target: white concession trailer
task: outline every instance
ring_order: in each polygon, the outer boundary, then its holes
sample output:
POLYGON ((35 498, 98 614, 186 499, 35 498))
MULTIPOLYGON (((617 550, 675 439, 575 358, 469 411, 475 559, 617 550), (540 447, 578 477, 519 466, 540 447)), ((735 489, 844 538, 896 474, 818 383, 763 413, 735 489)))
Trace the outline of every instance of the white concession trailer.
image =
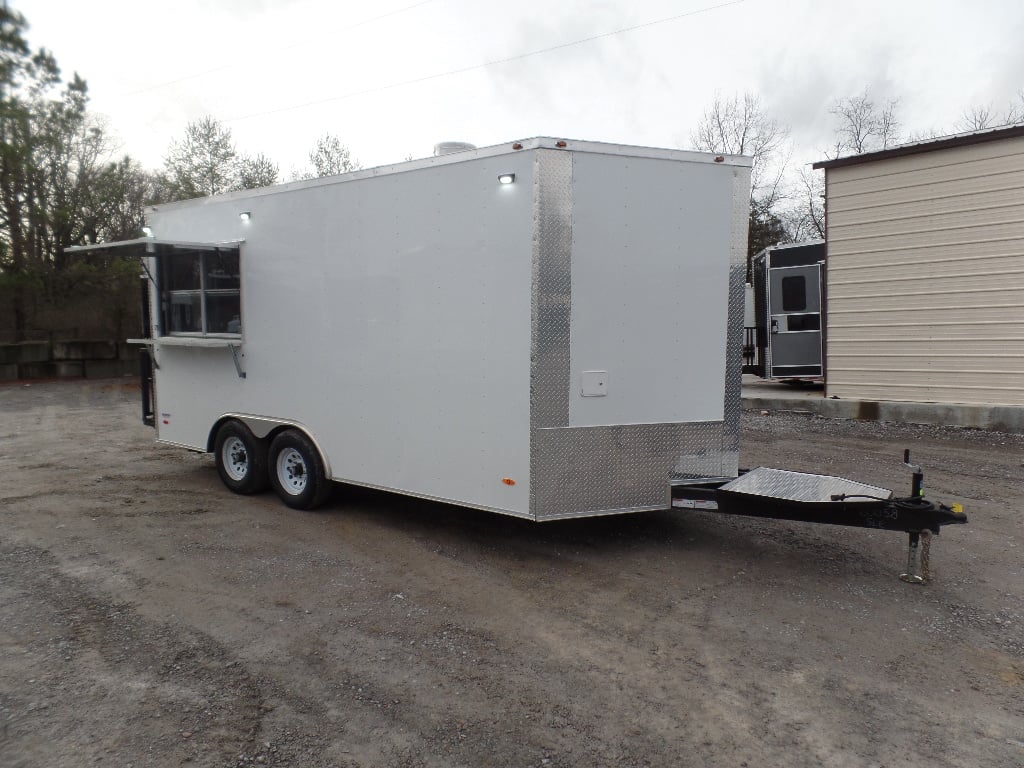
POLYGON ((738 469, 745 267, 749 203, 750 158, 538 138, 337 176, 157 206, 148 210, 149 238, 77 248, 140 255, 144 270, 143 412, 161 442, 213 454, 222 481, 237 493, 256 493, 270 484, 287 505, 304 509, 318 506, 335 480, 539 521, 681 507, 733 514, 905 531, 910 534, 907 581, 924 582, 928 535, 944 525, 967 522, 961 509, 924 500, 922 471, 915 464, 910 497, 847 479, 760 467, 745 473, 738 469))
POLYGON ((148 295, 148 346, 153 366, 153 415, 158 441, 214 454, 221 477, 235 491, 254 492, 271 483, 287 504, 305 508, 324 500, 329 479, 538 520, 669 508, 672 485, 737 476, 744 278, 751 159, 672 150, 536 138, 331 177, 151 207, 147 214, 151 237, 97 247, 142 255, 148 295))

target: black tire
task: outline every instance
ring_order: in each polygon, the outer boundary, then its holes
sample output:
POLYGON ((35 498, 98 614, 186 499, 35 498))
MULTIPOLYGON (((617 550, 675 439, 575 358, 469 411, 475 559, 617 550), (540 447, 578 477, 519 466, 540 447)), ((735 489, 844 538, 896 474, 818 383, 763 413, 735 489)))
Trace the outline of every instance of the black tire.
POLYGON ((267 455, 268 447, 266 441, 255 437, 243 423, 235 420, 228 420, 218 430, 215 438, 214 451, 216 467, 223 483, 233 492, 247 495, 265 491, 269 483, 267 467, 267 455))
POLYGON ((268 472, 271 486, 284 503, 291 508, 306 510, 311 510, 323 504, 331 493, 332 485, 326 476, 323 462, 316 447, 306 435, 297 430, 289 429, 278 434, 270 443, 268 472))

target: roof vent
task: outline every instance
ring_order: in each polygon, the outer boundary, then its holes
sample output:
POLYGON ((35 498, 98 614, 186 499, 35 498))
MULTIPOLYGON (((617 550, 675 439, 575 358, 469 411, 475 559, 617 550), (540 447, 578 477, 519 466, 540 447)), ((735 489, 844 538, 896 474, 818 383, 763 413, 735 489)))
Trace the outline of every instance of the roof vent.
POLYGON ((463 142, 448 141, 438 143, 434 145, 434 156, 440 156, 474 149, 478 148, 474 144, 463 142))

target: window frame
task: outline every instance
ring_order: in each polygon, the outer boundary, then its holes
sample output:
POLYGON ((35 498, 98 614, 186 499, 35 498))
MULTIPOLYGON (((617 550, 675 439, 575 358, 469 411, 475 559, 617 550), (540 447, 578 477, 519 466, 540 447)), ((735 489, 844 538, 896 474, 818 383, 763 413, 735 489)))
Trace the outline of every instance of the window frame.
POLYGON ((193 247, 162 255, 157 260, 156 296, 159 314, 159 336, 167 338, 206 338, 236 340, 242 339, 244 326, 242 306, 242 261, 240 249, 236 247, 212 248, 193 247), (239 331, 209 331, 210 313, 208 307, 208 297, 237 296, 239 325, 239 331), (223 255, 232 256, 238 260, 238 288, 212 288, 208 286, 208 269, 207 258, 212 255, 219 256, 223 255), (200 330, 171 330, 172 316, 170 307, 174 296, 199 296, 200 330), (185 258, 199 258, 199 287, 169 289, 165 287, 170 269, 170 259, 185 258))

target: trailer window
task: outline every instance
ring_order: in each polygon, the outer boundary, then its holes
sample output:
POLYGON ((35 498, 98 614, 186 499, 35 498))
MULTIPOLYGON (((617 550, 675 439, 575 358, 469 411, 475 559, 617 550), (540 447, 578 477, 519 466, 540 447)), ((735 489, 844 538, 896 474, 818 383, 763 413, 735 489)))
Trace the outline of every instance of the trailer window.
POLYGON ((163 334, 236 335, 241 334, 239 256, 237 251, 185 251, 168 255, 161 259, 160 279, 163 334))
POLYGON ((816 313, 811 314, 789 315, 786 319, 787 331, 820 331, 820 315, 816 313))
POLYGON ((782 308, 783 312, 798 312, 806 310, 806 284, 804 276, 790 276, 783 278, 781 282, 782 292, 782 308))

